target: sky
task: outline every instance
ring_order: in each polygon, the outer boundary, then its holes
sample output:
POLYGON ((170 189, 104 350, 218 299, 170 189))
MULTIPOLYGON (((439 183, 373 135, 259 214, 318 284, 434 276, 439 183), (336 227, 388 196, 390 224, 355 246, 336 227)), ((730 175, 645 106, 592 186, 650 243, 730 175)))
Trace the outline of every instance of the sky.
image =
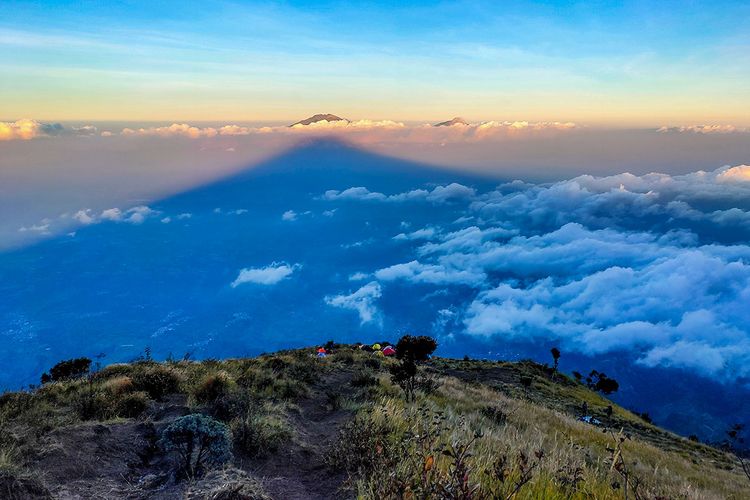
POLYGON ((747 2, 718 1, 662 2, 392 2, 290 1, 286 2, 94 1, 3 1, 0 15, 0 120, 15 121, 24 118, 46 121, 107 120, 158 121, 290 121, 318 112, 331 112, 348 118, 428 122, 462 116, 473 121, 496 120, 556 121, 615 127, 714 125, 750 126, 750 34, 747 29, 750 7, 747 2))

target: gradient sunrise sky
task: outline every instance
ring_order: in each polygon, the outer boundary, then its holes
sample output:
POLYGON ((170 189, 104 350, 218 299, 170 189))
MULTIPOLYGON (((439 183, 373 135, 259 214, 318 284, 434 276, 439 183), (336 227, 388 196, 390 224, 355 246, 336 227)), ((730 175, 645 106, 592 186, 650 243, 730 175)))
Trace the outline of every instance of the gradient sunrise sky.
POLYGON ((637 126, 696 123, 750 125, 750 3, 729 1, 541 2, 363 2, 323 1, 253 2, 129 1, 2 1, 0 14, 0 120, 207 120, 295 120, 316 112, 330 112, 352 118, 432 121, 458 115, 475 120, 502 119, 573 121, 592 125, 637 126))

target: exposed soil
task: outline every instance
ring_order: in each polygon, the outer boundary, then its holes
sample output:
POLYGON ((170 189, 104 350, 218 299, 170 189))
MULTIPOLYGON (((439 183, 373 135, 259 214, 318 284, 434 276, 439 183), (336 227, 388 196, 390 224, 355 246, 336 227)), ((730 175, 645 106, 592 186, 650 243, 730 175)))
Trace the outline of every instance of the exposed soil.
POLYGON ((261 478, 264 487, 271 496, 280 500, 346 498, 347 494, 341 490, 346 476, 342 473, 333 473, 324 464, 324 453, 333 440, 337 438, 339 430, 352 416, 351 412, 336 407, 339 399, 328 396, 334 394, 343 399, 352 393, 350 383, 352 376, 351 372, 339 371, 324 378, 312 386, 311 397, 299 401, 300 413, 294 416, 291 423, 295 428, 297 437, 294 443, 266 459, 253 461, 255 475, 261 478))
POLYGON ((59 428, 44 436, 28 465, 38 481, 15 485, 14 491, 25 491, 23 498, 98 499, 175 499, 224 498, 228 499, 265 498, 253 495, 258 483, 272 498, 281 500, 345 498, 352 496, 342 489, 346 476, 342 473, 331 472, 325 465, 324 456, 327 447, 338 435, 339 430, 352 416, 351 412, 338 407, 338 402, 352 393, 351 384, 352 372, 337 371, 312 384, 309 396, 296 401, 300 411, 291 414, 289 424, 293 427, 295 436, 291 442, 269 456, 251 459, 236 457, 233 467, 213 472, 196 482, 175 482, 170 473, 170 461, 157 449, 156 442, 160 431, 177 418, 190 412, 183 395, 174 395, 149 408, 149 420, 118 423, 88 423, 59 428), (53 497, 47 496, 42 483, 53 497))

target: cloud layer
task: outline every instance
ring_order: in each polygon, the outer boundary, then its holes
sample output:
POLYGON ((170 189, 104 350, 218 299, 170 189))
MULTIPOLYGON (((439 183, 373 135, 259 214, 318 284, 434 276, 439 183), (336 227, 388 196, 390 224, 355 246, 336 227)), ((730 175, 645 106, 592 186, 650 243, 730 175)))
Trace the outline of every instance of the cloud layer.
MULTIPOLYGON (((682 175, 651 174, 640 176, 625 174, 604 177, 582 176, 552 184, 506 183, 484 194, 448 186, 435 188, 431 192, 460 192, 464 215, 451 225, 433 226, 395 235, 395 240, 414 243, 413 259, 358 275, 376 278, 367 287, 383 284, 382 293, 387 295, 389 283, 457 287, 472 290, 464 304, 451 312, 451 317, 470 336, 530 341, 536 339, 554 340, 568 349, 591 355, 625 351, 643 365, 684 368, 724 380, 750 376, 750 244, 750 166, 741 165, 682 175)), ((324 194, 323 199, 332 203, 355 200, 368 203, 427 202, 429 195, 413 196, 408 193, 380 194, 359 187, 324 194)), ((351 295, 339 300, 354 300, 351 295)))

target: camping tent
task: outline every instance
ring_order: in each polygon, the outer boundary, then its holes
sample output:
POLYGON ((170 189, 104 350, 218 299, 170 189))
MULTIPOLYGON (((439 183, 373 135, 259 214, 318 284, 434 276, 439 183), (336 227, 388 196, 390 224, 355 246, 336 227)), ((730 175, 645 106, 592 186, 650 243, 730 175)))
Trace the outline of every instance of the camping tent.
POLYGON ((396 354, 396 350, 391 346, 386 346, 382 351, 385 356, 393 356, 396 354))

